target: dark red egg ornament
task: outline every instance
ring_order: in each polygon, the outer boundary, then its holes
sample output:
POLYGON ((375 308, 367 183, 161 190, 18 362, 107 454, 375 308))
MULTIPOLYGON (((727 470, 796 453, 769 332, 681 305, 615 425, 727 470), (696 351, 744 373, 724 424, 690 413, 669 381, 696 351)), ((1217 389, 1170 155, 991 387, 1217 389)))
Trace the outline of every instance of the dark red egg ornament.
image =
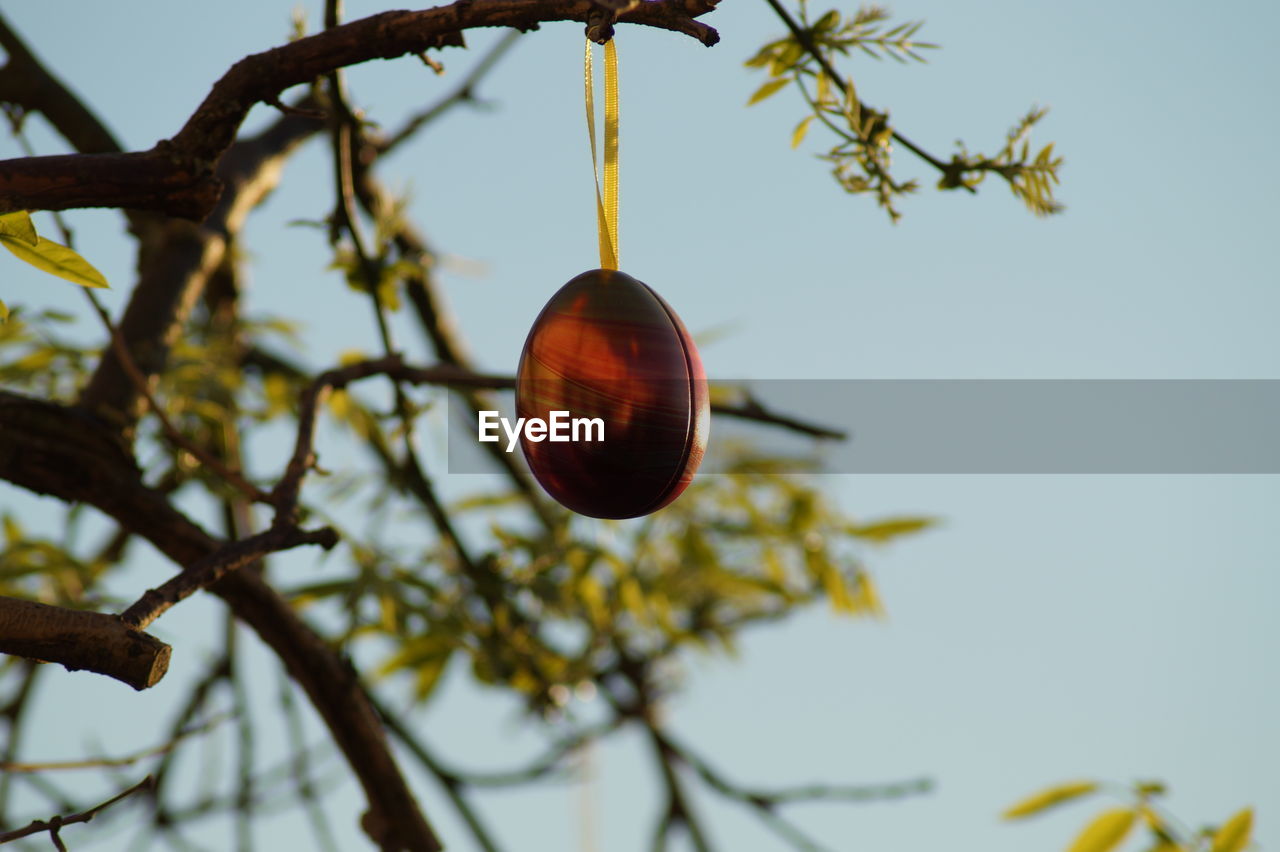
POLYGON ((521 434, 521 446, 535 477, 556 500, 576 513, 599 518, 629 518, 651 513, 675 500, 689 484, 702 459, 709 433, 709 404, 704 370, 692 338, 672 308, 647 285, 616 270, 594 269, 572 279, 554 295, 533 324, 522 353, 517 373, 516 404, 518 417, 550 422, 554 412, 560 412, 561 431, 579 440, 532 439, 527 429, 521 434), (602 435, 588 423, 594 418, 602 422, 602 435))

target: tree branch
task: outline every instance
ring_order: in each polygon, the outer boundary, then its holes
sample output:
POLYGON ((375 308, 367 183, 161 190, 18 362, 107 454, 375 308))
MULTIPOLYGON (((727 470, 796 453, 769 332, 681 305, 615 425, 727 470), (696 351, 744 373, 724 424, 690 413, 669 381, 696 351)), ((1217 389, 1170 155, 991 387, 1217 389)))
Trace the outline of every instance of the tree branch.
POLYGON ((118 618, 127 625, 139 630, 144 629, 167 610, 196 592, 208 587, 230 573, 252 564, 268 554, 307 544, 316 544, 328 550, 338 543, 338 535, 333 529, 326 527, 313 531, 305 531, 292 526, 274 526, 266 531, 242 540, 231 542, 187 568, 157 589, 150 589, 118 618))
POLYGON ((386 155, 412 137, 421 129, 458 105, 465 103, 476 103, 475 92, 477 85, 493 68, 511 48, 522 33, 517 30, 510 30, 474 65, 450 93, 429 107, 413 115, 396 131, 385 138, 376 140, 373 144, 379 156, 386 155))
POLYGON ((66 825, 89 822, 100 812, 126 798, 134 794, 152 788, 153 778, 147 775, 142 781, 104 802, 87 810, 67 816, 56 816, 48 821, 35 821, 23 828, 0 833, 0 844, 6 843, 43 832, 49 832, 56 848, 65 849, 58 835, 59 830, 66 825))
MULTIPOLYGON (((844 78, 835 70, 826 56, 814 42, 809 32, 802 28, 778 0, 766 0, 766 2, 795 38, 798 44, 818 63, 822 70, 842 94, 847 94, 847 85, 844 78)), ((949 171, 949 165, 929 153, 901 134, 895 128, 892 132, 892 138, 900 143, 922 160, 945 174, 949 171)), ((966 187, 971 193, 977 191, 972 187, 966 187)), ((873 110, 863 103, 863 109, 873 110)))
MULTIPOLYGON (((228 189, 204 226, 170 219, 152 240, 144 240, 139 255, 139 278, 117 328, 125 340, 135 368, 149 381, 164 369, 170 346, 209 279, 223 261, 231 237, 240 230, 247 215, 277 186, 286 159, 303 141, 323 127, 323 122, 309 116, 285 115, 258 136, 235 143, 219 165, 218 176, 228 189)), ((144 410, 145 400, 129 367, 113 346, 108 346, 99 365, 80 396, 80 404, 128 434, 144 410)))
POLYGON ((225 721, 227 715, 215 717, 195 726, 180 728, 164 743, 119 757, 102 757, 68 761, 17 762, 0 759, 0 771, 16 773, 29 773, 70 770, 128 767, 150 758, 171 753, 182 741, 190 737, 203 734, 225 721))
MULTIPOLYGON (((0 161, 0 213, 23 209, 59 210, 80 207, 124 207, 155 210, 200 222, 213 210, 223 181, 215 175, 216 164, 232 143, 249 110, 257 103, 278 103, 280 93, 293 86, 307 84, 336 69, 373 60, 420 54, 427 49, 463 45, 462 31, 479 27, 510 27, 528 31, 545 22, 569 20, 586 22, 597 7, 591 0, 460 0, 450 5, 419 11, 390 11, 348 23, 241 60, 226 72, 177 134, 148 151, 123 154, 87 154, 0 161)), ((649 0, 635 5, 618 20, 684 33, 709 46, 719 41, 716 31, 694 19, 713 10, 715 0, 649 0)))
MULTIPOLYGON (((431 271, 430 252, 422 237, 407 223, 401 223, 392 239, 401 257, 414 260, 404 278, 404 287, 423 331, 430 341, 438 359, 446 364, 470 370, 474 368, 454 319, 444 303, 431 271)), ((494 461, 524 496, 544 527, 549 530, 556 526, 556 516, 529 473, 497 445, 485 443, 484 447, 494 461)), ((376 219, 386 219, 395 206, 388 192, 375 180, 370 167, 378 153, 372 153, 367 166, 357 169, 355 191, 366 211, 376 219)), ((495 407, 489 394, 476 390, 455 390, 473 412, 495 407)), ((375 141, 366 143, 376 151, 383 151, 375 141)), ((355 159, 358 165, 366 163, 364 156, 355 159)), ((398 133, 393 139, 406 138, 398 133)))
POLYGON ((151 687, 162 679, 168 668, 171 652, 170 646, 126 623, 116 616, 92 611, 75 610, 7 597, 0 597, 0 652, 46 662, 59 663, 69 670, 86 670, 111 677, 139 690, 151 687))
MULTIPOLYGON (((180 565, 191 565, 217 551, 223 545, 172 506, 165 495, 143 485, 138 467, 119 439, 102 430, 102 424, 82 410, 0 391, 0 477, 39 494, 48 494, 66 502, 84 502, 96 507, 180 565)), ((384 849, 439 850, 440 845, 391 755, 383 728, 352 666, 302 621, 290 605, 255 572, 236 570, 212 585, 209 590, 226 600, 239 619, 253 628, 307 693, 364 788, 369 810, 363 823, 374 842, 384 849)))

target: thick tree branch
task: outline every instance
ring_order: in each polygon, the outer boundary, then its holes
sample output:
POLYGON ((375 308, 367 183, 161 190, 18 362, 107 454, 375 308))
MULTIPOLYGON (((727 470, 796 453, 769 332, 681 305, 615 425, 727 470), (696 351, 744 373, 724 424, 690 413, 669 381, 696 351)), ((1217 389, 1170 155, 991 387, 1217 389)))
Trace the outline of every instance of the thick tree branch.
POLYGON ((15 598, 0 597, 0 652, 46 662, 60 663, 69 670, 86 670, 112 677, 140 691, 160 682, 167 670, 171 653, 170 646, 109 614, 63 608, 15 598))
MULTIPOLYGON (((24 209, 58 210, 79 207, 127 207, 152 210, 200 221, 213 209, 222 180, 215 175, 216 164, 232 143, 249 110, 257 103, 277 103, 281 92, 295 85, 307 84, 336 69, 376 59, 390 59, 435 48, 461 45, 463 30, 481 27, 511 27, 526 31, 552 21, 587 21, 598 7, 590 0, 460 0, 450 5, 419 11, 391 11, 358 20, 240 60, 219 81, 177 134, 147 152, 30 158, 0 162, 0 212, 24 209)), ((666 29, 690 35, 708 46, 719 40, 716 31, 694 19, 713 10, 714 0, 643 0, 619 17, 619 21, 666 29)))
POLYGON ((68 154, 0 161, 0 212, 19 210, 62 210, 80 208, 107 207, 157 211, 178 217, 198 221, 204 219, 218 201, 223 185, 210 170, 163 147, 146 152, 115 154, 68 154))

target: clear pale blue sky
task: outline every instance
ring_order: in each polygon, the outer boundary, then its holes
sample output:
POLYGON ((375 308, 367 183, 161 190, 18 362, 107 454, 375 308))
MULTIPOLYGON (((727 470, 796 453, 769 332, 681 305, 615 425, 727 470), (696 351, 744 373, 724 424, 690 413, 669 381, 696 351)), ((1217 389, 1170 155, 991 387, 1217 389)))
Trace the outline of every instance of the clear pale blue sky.
MULTIPOLYGON (((844 196, 813 157, 820 133, 798 153, 786 145, 802 107, 784 94, 748 111, 742 106, 759 81, 740 63, 780 28, 759 0, 728 0, 709 19, 724 37, 712 50, 669 32, 622 29, 622 256, 624 268, 661 291, 695 332, 728 325, 733 332, 702 351, 713 378, 1280 378, 1279 299, 1273 255, 1280 181, 1275 165, 1278 7, 1274 4, 966 2, 914 0, 893 6, 900 17, 927 20, 922 36, 945 46, 923 67, 855 59, 848 65, 868 103, 888 106, 903 133, 944 156, 958 136, 974 150, 994 150, 1008 125, 1034 102, 1053 107, 1039 134, 1064 156, 1062 217, 1037 221, 995 181, 976 198, 927 192, 904 203, 905 221, 894 228, 868 200, 844 196)), ((1172 786, 1171 808, 1192 824, 1222 820, 1245 803, 1258 806, 1257 840, 1276 844, 1280 699, 1276 676, 1280 479, 1263 476, 866 476, 829 478, 824 485, 859 516, 918 511, 946 519, 938 531, 868 554, 890 614, 884 623, 846 621, 819 610, 748 637, 739 659, 692 660, 688 691, 671 704, 672 726, 735 777, 763 785, 934 777, 935 794, 891 805, 805 807, 798 815, 830 847, 891 852, 952 848, 1010 852, 1065 848, 1087 808, 1023 825, 1001 825, 996 814, 1012 800, 1059 779, 1160 777, 1172 786)), ((591 182, 581 112, 581 26, 563 23, 525 38, 481 90, 496 109, 455 113, 393 159, 385 177, 414 193, 413 212, 439 250, 462 260, 444 274, 449 297, 484 367, 511 371, 532 317, 560 283, 595 264, 591 182)), ((226 66, 284 39, 291 2, 85 4, 5 2, 5 15, 133 149, 173 134, 226 66)), ((328 203, 325 152, 314 144, 290 163, 283 187, 251 221, 248 237, 253 310, 300 315, 317 365, 344 347, 374 345, 365 307, 323 273, 319 235, 284 224, 328 203)), ((180 647, 168 682, 142 696, 90 676, 57 674, 44 681, 50 714, 33 730, 27 758, 75 757, 88 740, 56 730, 71 715, 113 752, 149 744, 186 676, 182 649, 216 629, 217 605, 194 600, 156 631, 180 647)), ((447 755, 487 766, 505 766, 532 747, 513 705, 464 686, 460 669, 419 725, 447 755)), ((627 738, 594 752, 591 798, 599 851, 640 850, 656 798, 646 756, 627 738)), ((514 850, 579 850, 580 793, 555 787, 482 798, 500 837, 514 850)), ((452 50, 441 80, 410 58, 355 69, 349 78, 357 101, 386 126, 445 91, 475 56, 452 50)), ((118 284, 107 300, 119 311, 132 270, 118 213, 75 213, 78 247, 118 284)), ((85 310, 73 288, 6 264, 0 297, 11 304, 85 310)), ((756 823, 702 799, 721 848, 766 852, 782 847, 756 823)), ((457 850, 470 847, 437 791, 423 782, 424 804, 457 850)), ((330 811, 353 844, 358 797, 348 785, 330 811)), ((298 820, 270 820, 261 832, 268 849, 302 836, 298 820)), ((46 521, 53 516, 12 488, 0 488, 0 506, 46 521)), ((144 555, 137 583, 152 583, 169 568, 144 555)), ((275 674, 263 663, 263 707, 275 700, 275 674)), ((349 18, 390 7, 351 0, 349 18)), ((901 170, 934 179, 902 151, 901 170)), ((44 152, 62 150, 37 127, 33 137, 44 152)), ((206 845, 222 849, 226 837, 211 826, 206 845)), ((125 844, 118 827, 99 848, 125 844)))

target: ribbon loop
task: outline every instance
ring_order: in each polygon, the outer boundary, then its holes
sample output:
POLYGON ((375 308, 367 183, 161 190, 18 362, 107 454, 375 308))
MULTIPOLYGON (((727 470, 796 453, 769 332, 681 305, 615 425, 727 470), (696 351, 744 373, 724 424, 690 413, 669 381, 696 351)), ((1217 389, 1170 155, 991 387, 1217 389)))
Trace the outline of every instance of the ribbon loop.
POLYGON ((618 270, 618 138, 619 116, 617 84, 617 58, 613 38, 605 44, 605 97, 604 104, 603 179, 597 154, 592 42, 588 39, 586 43, 584 80, 587 122, 596 188, 596 201, 600 268, 618 270))

